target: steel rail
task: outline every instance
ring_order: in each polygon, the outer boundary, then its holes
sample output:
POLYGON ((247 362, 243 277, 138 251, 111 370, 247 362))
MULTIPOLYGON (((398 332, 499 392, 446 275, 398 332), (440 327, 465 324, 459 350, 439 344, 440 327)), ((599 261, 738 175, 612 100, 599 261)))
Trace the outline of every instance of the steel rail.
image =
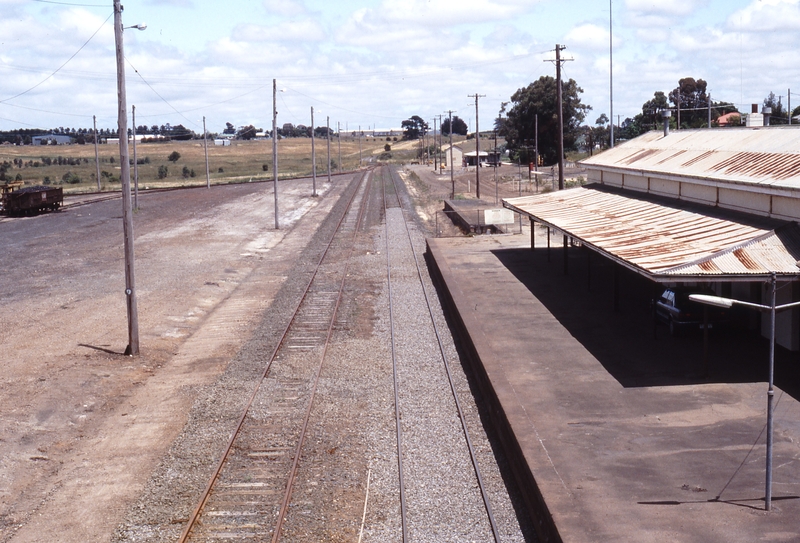
MULTIPOLYGON (((397 442, 399 483, 401 514, 402 543, 406 543, 408 539, 406 516, 406 506, 403 467, 402 438, 402 430, 399 401, 399 394, 397 364, 396 358, 392 292, 391 266, 386 191, 386 184, 382 171, 381 176, 381 184, 383 191, 384 217, 386 244, 387 276, 391 346, 391 353, 393 370, 394 398, 397 442)), ((398 197, 398 205, 400 205, 399 196, 398 197)))
MULTIPOLYGON (((293 487, 306 435, 308 425, 318 386, 336 319, 341 302, 352 256, 355 250, 357 237, 363 221, 365 210, 368 204, 370 181, 368 181, 354 229, 352 244, 342 272, 342 277, 328 327, 324 345, 315 377, 294 456, 293 462, 276 525, 273 532, 272 543, 277 543, 280 539, 283 523, 286 516, 293 491, 293 487)), ((371 176, 371 172, 366 172, 366 176, 371 176)), ((358 193, 357 189, 354 194, 358 193)))
POLYGON ((207 502, 233 447, 234 443, 242 428, 252 405, 264 381, 268 376, 272 365, 285 341, 292 326, 296 321, 303 303, 306 299, 324 259, 332 246, 333 242, 343 223, 359 191, 360 186, 371 170, 362 173, 357 186, 352 195, 317 263, 292 315, 281 335, 248 401, 223 453, 220 458, 199 501, 182 532, 179 543, 187 543, 190 533, 207 502))
MULTIPOLYGON (((441 336, 434 315, 431 303, 423 277, 407 221, 403 220, 416 267, 417 272, 433 327, 437 339, 442 360, 461 423, 462 428, 483 500, 494 538, 496 543, 501 541, 489 498, 483 482, 481 473, 468 430, 466 419, 460 403, 441 336)), ((393 167, 385 167, 389 169, 390 177, 395 188, 401 212, 405 213, 400 196, 397 190, 396 173, 393 167)))

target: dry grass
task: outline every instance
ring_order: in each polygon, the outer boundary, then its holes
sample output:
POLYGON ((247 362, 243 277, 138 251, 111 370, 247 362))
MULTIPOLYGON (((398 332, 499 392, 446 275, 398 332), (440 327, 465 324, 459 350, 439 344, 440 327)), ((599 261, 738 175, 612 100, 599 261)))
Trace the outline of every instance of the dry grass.
MULTIPOLYGON (((12 180, 18 175, 26 185, 61 184, 66 173, 71 172, 82 180, 76 184, 63 184, 65 191, 71 193, 97 190, 94 145, 88 144, 61 146, 0 146, 0 163, 22 159, 24 167, 12 166, 6 173, 6 178, 12 180), (45 157, 57 162, 58 157, 73 160, 77 165, 44 165, 45 157)), ((152 188, 199 185, 205 185, 205 156, 202 140, 159 143, 137 143, 137 156, 139 160, 149 159, 149 163, 138 165, 139 186, 152 188), (167 166, 169 174, 166 178, 158 180, 159 166, 167 166), (176 150, 181 158, 174 163, 166 158, 176 150), (183 177, 184 167, 195 176, 183 177)), ((211 182, 215 184, 233 183, 254 179, 272 179, 272 141, 235 141, 228 147, 209 145, 209 166, 211 182)), ((311 138, 291 138, 278 141, 278 161, 280 178, 312 176, 311 138)), ((119 147, 115 145, 99 145, 102 190, 114 190, 120 187, 119 147)), ((341 154, 342 170, 355 170, 359 165, 359 143, 356 138, 342 137, 341 142, 341 154)), ((379 156, 384 150, 385 140, 380 138, 361 138, 361 154, 364 163, 379 156)), ((316 139, 317 176, 327 174, 327 142, 323 139, 316 139)), ((332 138, 331 145, 332 172, 337 173, 339 162, 339 142, 332 138)), ((132 160, 134 151, 131 144, 129 152, 132 160)))

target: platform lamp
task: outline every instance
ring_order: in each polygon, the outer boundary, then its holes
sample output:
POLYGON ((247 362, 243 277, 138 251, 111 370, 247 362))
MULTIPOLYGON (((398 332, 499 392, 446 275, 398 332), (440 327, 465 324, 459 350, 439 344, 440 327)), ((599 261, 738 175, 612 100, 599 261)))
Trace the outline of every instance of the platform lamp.
MULTIPOLYGON (((113 0, 117 71, 118 103, 118 130, 120 150, 120 158, 123 210, 123 223, 125 266, 126 293, 129 342, 124 354, 132 356, 139 354, 138 314, 136 299, 134 264, 132 206, 131 195, 129 153, 127 136, 128 130, 124 58, 122 15, 123 8, 118 0, 113 0)), ((145 23, 128 27, 140 30, 146 30, 145 23)))
POLYGON ((713 306, 729 309, 734 305, 738 305, 770 313, 770 338, 769 367, 767 401, 767 428, 766 461, 765 504, 765 511, 771 510, 772 486, 774 407, 774 361, 776 326, 776 313, 791 308, 800 307, 800 301, 776 306, 776 274, 772 272, 770 282, 771 286, 770 305, 766 305, 715 296, 696 294, 690 294, 689 299, 693 301, 713 306))

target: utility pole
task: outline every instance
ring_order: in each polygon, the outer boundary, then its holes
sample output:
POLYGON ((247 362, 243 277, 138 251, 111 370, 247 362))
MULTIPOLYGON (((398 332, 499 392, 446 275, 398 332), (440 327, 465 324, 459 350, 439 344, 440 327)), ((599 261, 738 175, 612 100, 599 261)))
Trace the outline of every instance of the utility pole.
POLYGON ((337 133, 338 155, 338 168, 340 175, 342 172, 342 166, 341 145, 341 141, 340 122, 337 122, 337 133))
MULTIPOLYGON (((556 55, 555 65, 556 63, 557 97, 557 113, 559 129, 559 144, 558 148, 559 160, 558 164, 559 168, 559 190, 563 190, 564 186, 564 153, 563 130, 563 115, 562 92, 561 69, 562 63, 573 59, 561 59, 560 52, 567 47, 556 43, 555 51, 556 55)), ((538 137, 538 129, 537 134, 538 137)))
MULTIPOLYGON (((438 153, 434 155, 434 171, 437 171, 438 153)), ((433 134, 434 136, 434 140, 435 142, 436 132, 436 120, 437 122, 436 116, 434 116, 433 121, 434 126, 434 130, 433 134)))
POLYGON ((439 167, 437 170, 437 175, 439 175, 443 166, 442 143, 443 145, 442 122, 442 114, 439 114, 439 142, 438 146, 437 153, 439 157, 439 167))
POLYGON ((453 128, 452 115, 453 111, 449 109, 448 113, 449 123, 450 130, 449 128, 450 158, 450 171, 452 191, 451 192, 451 199, 455 198, 454 172, 453 155, 453 128))
POLYGON ((101 187, 100 176, 101 178, 100 169, 99 155, 98 144, 98 134, 96 124, 96 116, 93 116, 94 136, 94 143, 96 163, 96 176, 97 186, 98 192, 101 191, 101 187))
POLYGON ((123 210, 123 228, 125 263, 126 293, 129 342, 124 354, 131 356, 139 355, 138 313, 135 284, 134 261, 134 250, 133 243, 134 239, 131 202, 129 153, 127 135, 127 111, 122 18, 122 7, 119 0, 113 0, 117 72, 118 100, 118 124, 123 210))
POLYGON ((613 30, 612 17, 613 13, 612 6, 612 0, 609 0, 609 23, 610 39, 609 43, 610 57, 610 118, 611 122, 610 133, 610 148, 613 148, 615 139, 614 137, 613 108, 613 30))
POLYGON ((312 197, 316 197, 316 165, 315 142, 314 117, 314 109, 312 105, 311 110, 311 132, 312 154, 312 197))
POLYGON ((326 125, 327 147, 327 167, 328 183, 331 184, 331 151, 330 124, 330 120, 329 115, 326 119, 326 125))
MULTIPOLYGON (((534 170, 538 173, 538 165, 539 160, 538 149, 538 112, 535 116, 535 127, 534 150, 534 170)), ((538 176, 537 178, 537 190, 538 188, 538 176)))
POLYGON ((277 128, 277 115, 276 102, 277 90, 276 79, 273 79, 273 132, 273 168, 274 190, 274 214, 275 230, 279 229, 278 189, 278 160, 277 141, 278 137, 277 128))
POLYGON ((476 117, 476 129, 475 133, 476 137, 476 198, 480 200, 480 143, 479 120, 479 97, 485 97, 485 95, 480 95, 476 93, 475 95, 469 95, 468 97, 475 97, 476 117))
POLYGON ((132 113, 133 135, 133 154, 134 176, 134 198, 133 209, 138 210, 138 168, 137 151, 136 132, 135 109, 135 105, 132 105, 132 113))
POLYGON ((712 104, 711 95, 709 92, 708 97, 708 126, 709 130, 711 128, 712 118, 712 104))
POLYGON ((499 155, 497 151, 497 130, 494 130, 494 155, 495 159, 494 166, 494 173, 495 195, 495 205, 498 205, 498 190, 497 169, 499 165, 499 155))
POLYGON ((359 124, 358 127, 358 133, 359 153, 359 170, 362 166, 362 151, 361 132, 361 128, 359 124))
POLYGON ((209 166, 208 149, 207 140, 208 142, 206 124, 206 119, 204 115, 203 119, 204 137, 205 164, 206 168, 207 188, 210 189, 210 173, 209 166))
POLYGON ((791 89, 788 89, 788 95, 787 99, 788 103, 788 124, 791 125, 792 123, 792 119, 791 98, 791 89))

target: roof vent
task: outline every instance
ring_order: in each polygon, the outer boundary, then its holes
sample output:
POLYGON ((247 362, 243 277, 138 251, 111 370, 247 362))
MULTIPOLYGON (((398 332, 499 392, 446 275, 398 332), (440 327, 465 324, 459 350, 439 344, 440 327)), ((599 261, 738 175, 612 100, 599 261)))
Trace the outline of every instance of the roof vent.
POLYGON ((661 113, 664 123, 664 135, 665 137, 669 135, 669 120, 671 116, 671 111, 669 110, 665 110, 661 113))
POLYGON ((758 104, 751 104, 751 113, 746 116, 746 123, 745 123, 747 127, 763 127, 765 124, 764 119, 766 114, 758 113, 758 104))

